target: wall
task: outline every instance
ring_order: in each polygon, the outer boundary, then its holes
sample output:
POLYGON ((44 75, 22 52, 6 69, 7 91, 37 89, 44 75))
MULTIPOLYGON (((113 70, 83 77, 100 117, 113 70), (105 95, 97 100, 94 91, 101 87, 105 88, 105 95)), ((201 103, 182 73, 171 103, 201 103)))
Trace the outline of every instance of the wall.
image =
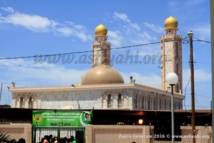
MULTIPOLYGON (((172 141, 161 141, 155 140, 153 139, 154 131, 154 127, 152 126, 142 126, 134 125, 136 126, 128 125, 87 125, 86 128, 86 143, 130 143, 134 142, 139 143, 169 143, 172 141)), ((196 143, 211 143, 211 132, 211 127, 200 126, 196 126, 196 143)), ((182 133, 181 137, 183 139, 180 141, 175 141, 175 143, 190 143, 192 142, 191 135, 191 126, 181 126, 182 133)))
POLYGON ((30 124, 3 124, 5 125, 0 125, 0 130, 2 130, 7 133, 8 133, 8 134, 10 137, 10 139, 16 139, 18 141, 20 138, 24 138, 26 141, 26 143, 31 143, 32 126, 31 124, 30 124))
POLYGON ((150 143, 150 137, 148 136, 142 136, 145 135, 149 135, 150 129, 151 126, 130 126, 122 125, 124 126, 116 125, 108 125, 110 126, 102 125, 87 125, 86 128, 86 143, 130 143, 134 142, 139 143, 150 143))
MULTIPOLYGON (((209 126, 198 126, 194 129, 196 129, 196 143, 212 143, 211 140, 212 137, 211 132, 212 134, 211 127, 209 126)), ((192 135, 192 126, 181 126, 182 134, 182 142, 192 142, 192 138, 191 133, 192 135)))
POLYGON ((132 100, 130 96, 130 90, 89 90, 85 91, 79 91, 71 92, 67 91, 53 92, 45 92, 25 93, 21 93, 13 94, 13 103, 12 107, 16 108, 20 108, 20 98, 23 97, 23 102, 24 106, 21 107, 25 108, 29 108, 29 98, 33 96, 33 108, 48 109, 65 109, 65 107, 72 107, 68 109, 107 109, 107 95, 110 94, 112 95, 112 104, 111 109, 118 109, 118 104, 117 99, 118 101, 118 95, 121 94, 122 96, 123 101, 123 105, 120 109, 127 109, 131 108, 131 102, 132 100))

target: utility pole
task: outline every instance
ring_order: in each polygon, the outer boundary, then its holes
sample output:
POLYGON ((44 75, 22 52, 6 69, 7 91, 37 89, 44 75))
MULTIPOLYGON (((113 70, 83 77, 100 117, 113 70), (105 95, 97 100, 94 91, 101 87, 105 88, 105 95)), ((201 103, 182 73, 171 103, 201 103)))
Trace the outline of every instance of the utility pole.
POLYGON ((1 83, 0 94, 0 102, 1 100, 2 94, 3 84, 4 83, 1 83))
POLYGON ((194 67, 193 52, 193 32, 191 31, 188 32, 190 47, 190 66, 191 82, 191 90, 192 106, 192 116, 191 121, 192 127, 193 143, 196 143, 195 134, 195 99, 194 84, 194 67))
POLYGON ((213 9, 214 5, 214 0, 210 0, 210 14, 211 28, 211 55, 212 63, 211 61, 212 65, 211 63, 212 71, 212 142, 214 138, 214 65, 213 67, 214 61, 214 41, 212 39, 214 39, 214 17, 213 19, 214 15, 214 7, 213 9))

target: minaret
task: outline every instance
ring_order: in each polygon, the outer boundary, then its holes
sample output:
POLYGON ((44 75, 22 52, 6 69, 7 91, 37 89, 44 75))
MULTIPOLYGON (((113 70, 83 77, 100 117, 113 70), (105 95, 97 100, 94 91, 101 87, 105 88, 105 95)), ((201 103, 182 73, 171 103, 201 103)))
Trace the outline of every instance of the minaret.
POLYGON ((107 28, 103 25, 102 24, 98 25, 95 29, 95 40, 92 44, 92 67, 103 64, 105 65, 109 65, 110 67, 110 46, 111 46, 110 42, 105 41, 107 40, 107 28))
POLYGON ((162 60, 161 64, 162 70, 162 89, 167 91, 171 91, 171 86, 166 83, 166 75, 171 72, 173 72, 177 74, 178 76, 178 82, 175 87, 175 92, 180 93, 182 93, 182 36, 178 35, 177 34, 178 26, 178 22, 174 17, 170 16, 170 17, 166 19, 164 24, 166 33, 165 35, 161 36, 161 50, 162 60))
POLYGON ((92 44, 92 68, 88 70, 82 79, 81 85, 92 85, 115 84, 123 84, 124 82, 122 75, 115 69, 114 68, 110 66, 110 46, 111 46, 110 42, 107 42, 107 29, 104 25, 100 24, 95 29, 95 39, 93 43, 92 44))

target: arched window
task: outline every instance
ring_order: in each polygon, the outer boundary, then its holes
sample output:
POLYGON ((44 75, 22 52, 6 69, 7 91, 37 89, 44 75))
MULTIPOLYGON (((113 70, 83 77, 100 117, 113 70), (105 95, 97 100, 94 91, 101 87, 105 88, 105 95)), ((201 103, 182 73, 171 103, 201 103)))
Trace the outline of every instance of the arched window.
POLYGON ((144 109, 144 96, 142 96, 142 100, 141 101, 142 105, 142 109, 144 109))
POLYGON ((150 96, 148 96, 148 107, 149 111, 151 107, 150 100, 150 96))
POLYGON ((22 96, 20 99, 20 108, 24 108, 24 100, 22 96))
POLYGON ((163 98, 163 110, 166 110, 167 106, 167 103, 165 98, 163 98))
POLYGON ((161 101, 162 97, 160 97, 159 100, 158 105, 158 109, 161 110, 161 109, 162 99, 161 101))
POLYGON ((136 108, 138 108, 138 98, 136 94, 136 97, 134 101, 135 107, 136 108))
POLYGON ((166 109, 171 109, 171 102, 169 102, 170 100, 168 98, 167 102, 170 104, 168 104, 168 108, 166 109))
POLYGON ((122 97, 120 93, 118 96, 118 108, 121 108, 123 103, 122 97))
POLYGON ((153 100, 153 109, 156 110, 157 110, 158 105, 157 100, 158 102, 158 98, 154 97, 153 100))
POLYGON ((110 108, 112 107, 112 103, 111 96, 112 95, 108 94, 107 99, 107 107, 110 108))
POLYGON ((33 108, 33 100, 31 96, 29 99, 29 108, 33 108))

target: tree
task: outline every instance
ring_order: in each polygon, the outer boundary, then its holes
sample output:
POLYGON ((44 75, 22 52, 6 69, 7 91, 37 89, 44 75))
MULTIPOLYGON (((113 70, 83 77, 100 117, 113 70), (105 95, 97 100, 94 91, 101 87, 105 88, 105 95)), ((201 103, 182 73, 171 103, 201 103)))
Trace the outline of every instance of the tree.
POLYGON ((3 132, 5 131, 0 130, 0 143, 8 143, 10 138, 8 137, 10 136, 6 134, 8 133, 3 132))

